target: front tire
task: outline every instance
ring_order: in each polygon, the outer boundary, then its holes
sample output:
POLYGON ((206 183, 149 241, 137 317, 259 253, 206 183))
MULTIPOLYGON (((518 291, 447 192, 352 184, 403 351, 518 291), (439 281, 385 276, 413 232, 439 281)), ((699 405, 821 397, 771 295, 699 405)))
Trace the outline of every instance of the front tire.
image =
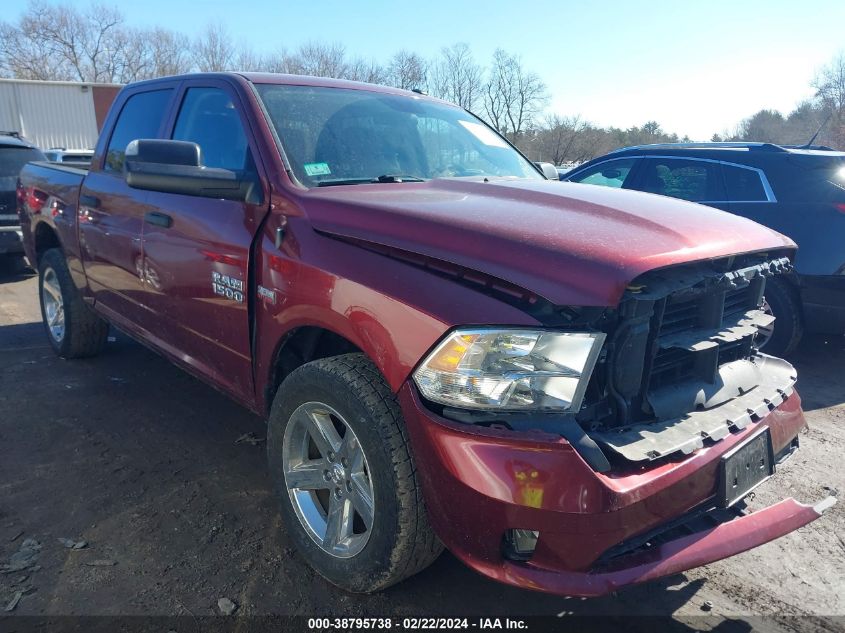
POLYGON ((764 353, 779 357, 792 353, 800 342, 804 332, 803 313, 799 295, 797 289, 786 279, 774 277, 766 280, 765 298, 768 308, 775 317, 775 322, 760 348, 764 353))
POLYGON ((278 494, 288 534, 308 563, 329 581, 347 591, 366 593, 384 589, 424 569, 435 560, 443 548, 429 524, 398 403, 376 368, 363 354, 349 354, 311 362, 293 371, 281 385, 274 400, 269 421, 267 446, 271 474, 278 494))
POLYGON ((108 323, 95 314, 84 302, 70 275, 64 255, 60 249, 48 249, 39 259, 39 293, 42 317, 49 343, 58 356, 69 359, 93 356, 99 353, 106 344, 109 328, 108 323))

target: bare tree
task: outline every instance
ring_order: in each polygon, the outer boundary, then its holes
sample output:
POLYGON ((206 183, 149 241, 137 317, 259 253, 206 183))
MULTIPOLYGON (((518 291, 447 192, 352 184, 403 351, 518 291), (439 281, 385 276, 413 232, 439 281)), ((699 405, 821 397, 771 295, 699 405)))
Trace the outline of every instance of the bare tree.
POLYGON ((388 83, 388 76, 386 68, 378 63, 376 60, 366 60, 359 58, 347 63, 342 78, 351 80, 377 84, 384 84, 388 83))
POLYGON ((826 122, 820 136, 824 143, 840 148, 845 147, 845 52, 840 52, 831 61, 819 71, 812 85, 816 90, 816 96, 826 113, 825 118, 826 122))
POLYGON ((545 85, 537 75, 526 70, 517 56, 508 54, 503 49, 497 49, 494 54, 493 62, 488 73, 488 79, 484 87, 484 109, 492 125, 508 137, 515 143, 532 123, 535 117, 542 109, 548 99, 545 85))
MULTIPOLYGON (((133 69, 138 67, 138 58, 130 59, 127 55, 127 43, 132 38, 123 25, 124 19, 117 9, 107 7, 103 5, 93 4, 87 16, 77 14, 67 7, 55 7, 59 10, 68 13, 68 35, 77 34, 75 39, 68 38, 65 48, 68 53, 73 55, 73 66, 77 68, 80 80, 84 80, 86 73, 94 82, 119 82, 133 79, 133 69), (81 62, 76 59, 78 45, 82 58, 81 62)), ((55 34, 57 41, 61 31, 55 34)))
POLYGON ((201 72, 212 72, 228 70, 232 69, 235 59, 236 51, 229 32, 222 23, 208 24, 204 31, 194 42, 192 49, 193 63, 201 72))
POLYGON ((147 43, 146 51, 148 62, 145 73, 145 78, 175 75, 189 72, 193 66, 190 54, 190 42, 186 35, 158 27, 140 34, 147 43))
POLYGON ((388 65, 387 72, 387 82, 396 87, 408 90, 415 89, 425 89, 427 85, 428 64, 419 54, 402 50, 393 55, 388 65))
POLYGON ((266 72, 266 68, 268 64, 264 57, 256 53, 249 45, 242 43, 238 48, 233 58, 232 67, 240 71, 249 72, 266 72))
POLYGON ((0 27, 0 65, 5 76, 36 80, 68 80, 73 79, 72 70, 65 64, 59 64, 54 58, 54 48, 53 43, 37 37, 28 29, 4 23, 0 27))
POLYGON ((450 47, 442 49, 440 55, 432 65, 429 88, 435 96, 451 101, 468 110, 473 110, 477 104, 481 96, 483 85, 483 74, 482 69, 474 60, 468 45, 464 43, 459 43, 450 47))
POLYGON ((338 43, 329 44, 311 41, 301 45, 293 55, 288 58, 287 65, 291 73, 323 77, 344 78, 348 70, 347 65, 345 47, 338 43))
POLYGON ((558 165, 574 159, 572 150, 579 135, 583 133, 587 126, 580 116, 564 117, 554 114, 546 117, 544 129, 540 132, 539 139, 542 157, 558 165))
POLYGON ((295 69, 293 68, 292 57, 285 49, 281 48, 274 52, 264 55, 262 63, 264 72, 279 73, 294 73, 295 69))
POLYGON ((506 135, 509 130, 507 111, 510 103, 514 100, 513 66, 511 57, 501 49, 497 49, 494 53, 492 66, 488 72, 488 78, 484 88, 484 95, 483 100, 485 113, 489 122, 501 133, 506 135))
POLYGON ((16 25, 4 24, 0 30, 0 52, 6 72, 21 77, 39 79, 74 79, 80 81, 114 82, 118 80, 126 66, 125 51, 122 45, 126 40, 126 30, 123 24, 123 16, 115 9, 93 4, 87 12, 82 12, 71 6, 52 5, 36 0, 29 4, 16 25))
POLYGON ((47 80, 71 80, 97 82, 120 83, 189 71, 192 66, 187 54, 188 42, 186 36, 161 28, 142 30, 134 29, 125 25, 123 15, 117 10, 94 4, 85 13, 71 6, 54 6, 36 0, 29 4, 16 24, 0 23, 0 67, 5 75, 21 78, 47 80))
POLYGON ((816 96, 829 108, 841 116, 845 111, 845 52, 841 52, 828 64, 819 71, 813 81, 812 87, 816 89, 816 96))

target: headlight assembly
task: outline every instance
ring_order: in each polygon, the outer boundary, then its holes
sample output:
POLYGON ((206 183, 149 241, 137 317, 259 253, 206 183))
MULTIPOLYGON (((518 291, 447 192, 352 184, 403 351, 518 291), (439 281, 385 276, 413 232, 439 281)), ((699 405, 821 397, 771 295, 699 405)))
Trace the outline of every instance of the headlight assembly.
POLYGON ((499 330, 483 329, 461 329, 451 333, 432 351, 414 373, 414 381, 427 399, 444 405, 468 409, 577 411, 605 337, 604 333, 514 329, 499 330))

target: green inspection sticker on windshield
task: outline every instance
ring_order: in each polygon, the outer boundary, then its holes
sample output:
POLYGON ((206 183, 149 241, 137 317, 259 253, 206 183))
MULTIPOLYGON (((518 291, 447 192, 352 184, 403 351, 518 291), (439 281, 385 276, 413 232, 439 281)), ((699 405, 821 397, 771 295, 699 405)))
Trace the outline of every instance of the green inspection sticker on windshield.
POLYGON ((306 163, 303 165, 305 172, 308 176, 315 176, 330 175, 331 171, 327 163, 323 162, 317 163, 306 163))

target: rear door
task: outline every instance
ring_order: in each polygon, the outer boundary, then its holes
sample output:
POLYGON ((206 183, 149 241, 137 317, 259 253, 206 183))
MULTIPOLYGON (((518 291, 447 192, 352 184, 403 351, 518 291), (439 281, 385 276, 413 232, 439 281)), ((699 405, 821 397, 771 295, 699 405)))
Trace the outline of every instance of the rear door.
POLYGON ((258 155, 247 118, 243 114, 243 106, 235 90, 224 80, 192 80, 184 83, 178 95, 178 112, 167 133, 169 138, 195 142, 200 145, 204 166, 230 169, 255 182, 253 200, 243 202, 150 191, 144 207, 146 215, 143 230, 143 268, 145 304, 155 313, 157 343, 197 373, 210 379, 240 399, 253 396, 249 312, 250 246, 269 205, 269 190, 256 162, 258 155))
POLYGON ((762 224, 783 232, 783 222, 788 217, 776 211, 777 200, 766 175, 762 169, 749 166, 724 162, 722 166, 726 184, 727 197, 730 201, 730 210, 737 215, 751 219, 762 224))
POLYGON ((797 272, 808 275, 833 275, 842 270, 845 262, 845 175, 841 171, 845 166, 841 158, 816 154, 807 153, 791 156, 778 156, 771 159, 764 169, 742 169, 738 166, 724 165, 727 186, 733 212, 758 222, 786 235, 795 241, 799 248, 795 261, 797 272))
POLYGON ((646 156, 633 187, 638 190, 661 195, 678 198, 726 210, 729 210, 720 163, 715 160, 666 156, 646 156))
POLYGON ((116 120, 105 152, 100 161, 84 179, 80 194, 78 215, 81 256, 90 288, 99 304, 115 312, 125 320, 140 325, 146 324, 143 300, 141 235, 148 193, 127 186, 123 173, 123 163, 126 145, 136 138, 160 138, 176 87, 174 84, 157 84, 155 89, 131 93, 124 101, 116 120))

